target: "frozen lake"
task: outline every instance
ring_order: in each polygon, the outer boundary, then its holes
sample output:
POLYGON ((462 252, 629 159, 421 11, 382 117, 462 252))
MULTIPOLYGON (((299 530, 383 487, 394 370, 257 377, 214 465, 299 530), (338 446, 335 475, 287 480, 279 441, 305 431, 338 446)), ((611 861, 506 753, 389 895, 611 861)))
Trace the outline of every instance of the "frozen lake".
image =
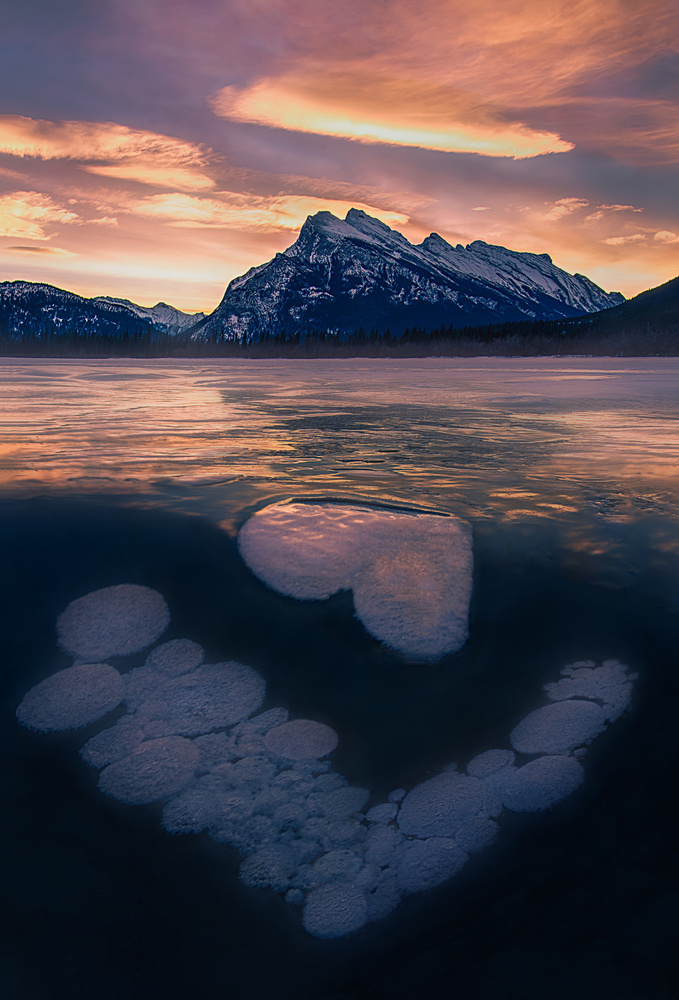
MULTIPOLYGON (((664 1000, 672 983, 679 895, 673 837, 673 791, 676 778, 676 635, 679 587, 679 358, 469 359, 315 361, 85 361, 3 359, 0 365, 0 493, 2 517, 3 773, 8 818, 2 828, 11 872, 6 900, 11 922, 0 978, 7 997, 61 998, 269 996, 312 998, 460 997, 499 1000, 558 998, 664 1000), (126 805, 101 794, 77 750, 104 725, 42 735, 19 727, 13 713, 27 690, 71 662, 55 645, 54 619, 73 600, 92 591, 125 583, 154 588, 165 595, 173 619, 166 638, 186 637, 204 646, 210 662, 234 659, 254 667, 267 681, 265 708, 284 705, 293 716, 318 720, 340 736, 332 766, 382 804, 392 788, 412 789, 450 764, 506 744, 508 732, 541 703, 541 691, 572 661, 618 659, 638 674, 631 708, 590 746, 582 785, 569 798, 542 814, 507 813, 497 840, 449 883, 404 899, 391 915, 339 940, 319 940, 303 933, 299 910, 274 893, 239 884, 237 851, 202 834, 171 836, 160 827, 160 805, 126 805), (458 652, 420 663, 381 643, 362 626, 346 589, 323 601, 296 600, 265 585, 241 560, 235 535, 255 512, 289 499, 456 516, 473 529, 473 578, 468 641, 458 652)), ((142 653, 123 662, 124 671, 145 661, 142 653)))

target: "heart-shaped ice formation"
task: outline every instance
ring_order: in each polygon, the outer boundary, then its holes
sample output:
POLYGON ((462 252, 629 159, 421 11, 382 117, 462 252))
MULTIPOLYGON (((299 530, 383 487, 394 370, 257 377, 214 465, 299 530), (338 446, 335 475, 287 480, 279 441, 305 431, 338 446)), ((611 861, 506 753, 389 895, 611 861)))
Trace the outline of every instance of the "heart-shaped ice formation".
MULTIPOLYGON (((462 870, 471 852, 481 851, 495 839, 503 812, 541 812, 570 795, 583 780, 582 757, 588 744, 629 705, 633 675, 618 661, 576 663, 562 671, 563 678, 545 688, 552 704, 532 712, 512 730, 509 740, 517 753, 532 756, 521 761, 509 748, 490 749, 477 755, 463 770, 453 765, 407 792, 399 788, 365 813, 369 790, 351 786, 325 759, 337 747, 338 735, 327 725, 310 719, 289 720, 286 708, 274 708, 257 714, 265 698, 265 680, 252 668, 233 662, 205 665, 199 644, 186 639, 169 641, 152 650, 143 665, 123 674, 107 664, 75 665, 40 682, 28 692, 16 710, 19 721, 30 728, 46 730, 78 729, 124 703, 127 710, 113 725, 90 738, 80 752, 86 763, 101 769, 99 788, 110 796, 131 805, 163 801, 162 826, 171 834, 207 832, 217 842, 229 844, 246 856, 238 875, 245 886, 273 889, 293 904, 304 904, 303 925, 311 935, 338 939, 390 914, 405 896, 441 885, 462 870)), ((79 636, 116 636, 116 650, 148 646, 169 621, 163 598, 156 591, 125 585, 95 592, 70 604, 58 620, 64 638, 63 623, 76 623, 79 636), (140 589, 148 617, 131 612, 140 589)), ((339 553, 333 573, 345 556, 339 553)))
POLYGON ((434 660, 460 649, 468 638, 468 612, 472 586, 473 557, 470 526, 454 517, 408 510, 319 502, 276 503, 257 512, 240 529, 238 539, 239 551, 251 571, 270 587, 283 594, 301 599, 326 599, 338 591, 352 589, 356 616, 370 633, 390 647, 416 660, 434 660))

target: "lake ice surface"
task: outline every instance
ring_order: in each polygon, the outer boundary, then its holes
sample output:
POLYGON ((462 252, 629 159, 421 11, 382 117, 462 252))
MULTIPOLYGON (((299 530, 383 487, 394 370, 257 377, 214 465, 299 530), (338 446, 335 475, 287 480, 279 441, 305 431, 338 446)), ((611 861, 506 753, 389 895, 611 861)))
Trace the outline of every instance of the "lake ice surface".
MULTIPOLYGON (((469 761, 468 774, 498 786, 516 811, 502 818, 502 835, 439 890, 414 890, 398 909, 347 939, 356 945, 312 960, 294 944, 295 905, 276 910, 274 893, 237 892, 226 824, 223 859, 179 846, 192 838, 169 838, 157 823, 137 827, 132 817, 155 805, 120 806, 113 827, 100 808, 77 749, 86 741, 92 766, 109 767, 151 741, 172 754, 178 776, 189 763, 171 740, 194 741, 212 768, 225 750, 219 735, 165 735, 163 718, 148 719, 149 738, 134 725, 116 724, 113 745, 104 719, 77 733, 40 736, 18 728, 6 773, 32 793, 11 799, 18 904, 48 926, 39 963, 32 961, 20 919, 13 923, 9 968, 42 981, 49 996, 87 996, 86 976, 103 970, 102 998, 124 991, 133 967, 152 991, 163 982, 210 996, 224 981, 224 962, 206 944, 216 924, 228 924, 230 976, 237 996, 280 986, 280 969, 301 997, 350 992, 345 979, 357 980, 356 994, 427 995, 453 975, 463 993, 474 995, 480 976, 488 997, 555 995, 554 962, 570 969, 562 988, 586 996, 591 981, 616 997, 662 996, 672 902, 667 887, 669 823, 660 813, 673 759, 671 710, 679 567, 679 362, 675 359, 567 359, 307 362, 4 361, 0 366, 1 474, 5 557, 13 568, 4 585, 7 709, 12 712, 27 690, 70 667, 67 653, 55 654, 54 620, 69 602, 91 591, 127 582, 161 591, 172 613, 164 670, 168 680, 199 670, 197 646, 209 648, 208 664, 238 660, 265 678, 267 697, 259 712, 274 711, 278 728, 300 717, 318 721, 339 735, 331 771, 374 793, 360 808, 372 817, 369 853, 378 870, 395 847, 390 831, 408 796, 454 761, 469 761), (354 618, 350 593, 318 603, 292 600, 261 587, 237 558, 236 533, 256 512, 288 500, 400 507, 423 515, 450 514, 473 527, 474 577, 468 645, 434 665, 410 663, 369 636, 354 618), (549 750, 517 768, 510 736, 535 713, 516 739, 544 739, 542 686, 554 708, 574 700, 576 681, 585 700, 619 721, 597 738, 597 721, 559 717, 559 748, 580 739, 590 748, 581 766, 577 750, 549 750), (630 713, 588 665, 558 680, 561 665, 618 658, 640 673, 630 713), (140 967, 134 929, 150 909, 176 946, 148 941, 148 974, 140 967), (540 809, 530 795, 558 784, 577 790, 549 810, 523 818, 522 809, 540 809), (74 921, 82 934, 75 983, 64 935, 74 921), (106 912, 76 889, 95 885, 109 902, 106 912), (178 932, 202 955, 198 964, 176 944, 178 932), (257 960, 264 930, 271 973, 257 960), (220 878, 219 906, 208 896, 213 878, 220 878), (512 918, 501 927, 493 915, 511 906, 512 918), (42 817, 50 814, 50 840, 41 840, 42 817), (172 879, 184 880, 174 910, 172 879), (114 957, 99 942, 122 942, 114 957), (68 890, 57 879, 71 863, 68 890), (73 908, 66 922, 53 916, 66 906, 73 908), (532 767, 530 785, 514 777, 532 767), (142 888, 152 868, 155 888, 142 888)), ((433 843, 418 870, 457 868, 449 848, 433 843)), ((361 901, 346 893, 333 904, 351 925, 361 901)), ((144 652, 114 662, 124 675, 143 666, 144 652)), ((327 911, 329 889, 310 908, 309 927, 327 911)), ((390 883, 372 905, 393 911, 395 887, 390 883)), ((352 866, 340 847, 331 864, 352 866)), ((291 888, 289 903, 310 890, 291 888)))

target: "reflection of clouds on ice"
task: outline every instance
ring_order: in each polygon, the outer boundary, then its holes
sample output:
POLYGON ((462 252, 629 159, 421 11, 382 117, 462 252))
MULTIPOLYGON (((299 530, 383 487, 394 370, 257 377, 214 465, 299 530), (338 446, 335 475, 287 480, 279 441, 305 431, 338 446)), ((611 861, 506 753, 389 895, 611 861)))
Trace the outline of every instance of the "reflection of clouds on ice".
POLYGON ((240 528, 238 543, 242 557, 253 573, 275 590, 298 599, 325 599, 340 590, 352 589, 356 614, 369 632, 389 646, 415 659, 437 659, 462 647, 468 636, 468 609, 472 586, 472 561, 471 528, 454 517, 383 508, 342 504, 298 502, 274 504, 256 513, 240 528))
MULTIPOLYGON (((493 843, 503 811, 543 811, 573 793, 585 776, 579 760, 588 744, 629 705, 633 677, 623 664, 610 660, 598 667, 588 660, 563 669, 560 681, 545 686, 552 703, 528 714, 510 733, 513 750, 498 747, 476 755, 462 772, 453 765, 409 791, 395 789, 384 802, 367 809, 369 790, 352 786, 325 758, 337 747, 338 735, 327 725, 308 719, 290 720, 286 708, 273 708, 256 715, 265 698, 265 681, 254 669, 235 662, 203 664, 203 650, 193 641, 181 639, 163 643, 151 651, 143 665, 122 675, 108 664, 78 664, 39 683, 23 698, 16 715, 23 725, 45 731, 83 727, 124 702, 127 710, 114 725, 87 740, 80 754, 88 764, 101 769, 99 788, 128 805, 163 801, 162 825, 169 833, 208 833, 216 842, 228 844, 245 856, 238 875, 247 887, 270 888, 292 904, 304 904, 303 925, 311 935, 338 939, 390 914, 405 896, 441 885, 462 870, 470 854, 493 843)), ((125 585, 96 592, 72 603, 59 618, 60 641, 77 656, 97 645, 115 656, 145 648, 158 638, 170 620, 163 597, 147 588, 125 585)))

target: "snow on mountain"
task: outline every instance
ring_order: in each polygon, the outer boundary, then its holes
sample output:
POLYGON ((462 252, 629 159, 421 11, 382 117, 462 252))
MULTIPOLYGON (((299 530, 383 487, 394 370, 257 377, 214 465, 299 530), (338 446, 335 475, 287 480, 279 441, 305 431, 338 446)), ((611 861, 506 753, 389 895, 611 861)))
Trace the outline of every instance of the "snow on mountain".
POLYGON ((625 301, 621 293, 607 293, 581 274, 572 275, 555 266, 547 254, 522 253, 476 241, 466 246, 452 246, 435 233, 416 246, 385 224, 360 210, 350 209, 344 221, 325 211, 307 218, 296 242, 281 254, 230 282, 221 304, 192 335, 195 339, 240 341, 302 330, 340 332, 365 328, 397 332, 415 326, 426 329, 471 326, 504 321, 563 318, 608 308, 625 301))
POLYGON ((23 338, 44 339, 61 336, 112 337, 119 338, 129 334, 135 335, 152 334, 154 329, 148 319, 141 317, 131 310, 112 301, 90 299, 48 284, 19 281, 0 282, 0 335, 17 341, 23 338))
POLYGON ((139 306, 129 300, 103 296, 94 298, 87 298, 47 284, 22 281, 0 282, 0 334, 19 340, 23 337, 40 338, 64 335, 75 335, 115 337, 166 334, 176 336, 204 319, 204 313, 186 314, 162 302, 150 308, 139 306))
POLYGON ((139 317, 151 323, 156 329, 174 336, 178 335, 205 318, 206 314, 201 312, 194 314, 185 313, 163 302, 158 303, 152 307, 146 307, 140 306, 126 299, 103 296, 91 300, 95 302, 116 304, 129 309, 139 317))

